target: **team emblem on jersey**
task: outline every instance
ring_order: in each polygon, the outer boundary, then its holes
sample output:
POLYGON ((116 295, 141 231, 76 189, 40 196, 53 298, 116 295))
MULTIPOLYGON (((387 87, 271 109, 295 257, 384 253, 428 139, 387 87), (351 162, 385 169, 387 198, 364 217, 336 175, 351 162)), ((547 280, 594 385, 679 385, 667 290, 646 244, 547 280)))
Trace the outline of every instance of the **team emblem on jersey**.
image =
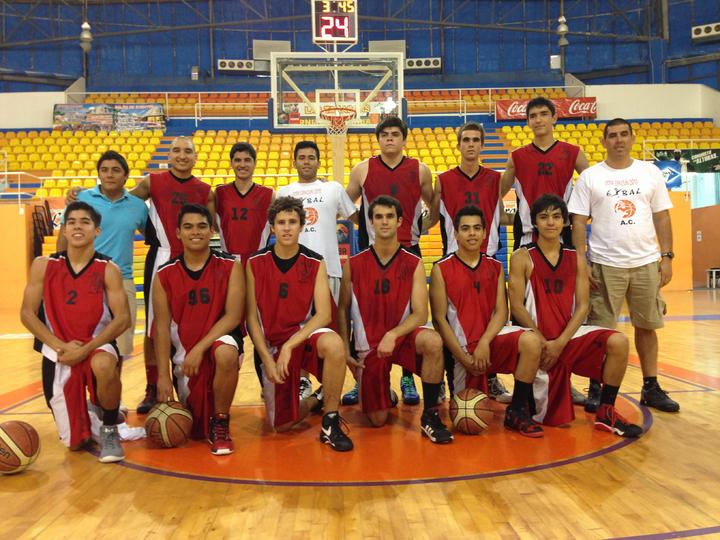
POLYGON ((314 225, 318 220, 319 214, 317 210, 312 207, 305 208, 306 220, 306 225, 314 225))
POLYGON ((631 218, 636 212, 636 208, 633 202, 624 199, 616 202, 614 206, 614 209, 616 213, 620 214, 623 219, 631 218))
POLYGON ((99 273, 93 273, 91 277, 90 290, 91 294, 97 294, 103 291, 104 283, 104 278, 103 274, 98 272, 99 273))
POLYGON ((302 283, 308 282, 312 276, 312 262, 305 259, 301 259, 298 263, 298 281, 302 283))

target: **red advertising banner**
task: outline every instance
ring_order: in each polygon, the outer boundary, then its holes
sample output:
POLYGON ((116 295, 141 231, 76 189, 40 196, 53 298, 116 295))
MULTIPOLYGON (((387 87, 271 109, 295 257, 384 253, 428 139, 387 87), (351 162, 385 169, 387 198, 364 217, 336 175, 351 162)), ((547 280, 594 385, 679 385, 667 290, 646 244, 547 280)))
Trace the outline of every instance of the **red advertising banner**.
MULTIPOLYGON (((592 97, 581 97, 577 98, 558 98, 552 100, 555 105, 558 118, 596 118, 597 114, 597 105, 596 98, 592 97)), ((495 114, 496 120, 526 120, 526 106, 529 100, 499 100, 495 102, 495 114)))

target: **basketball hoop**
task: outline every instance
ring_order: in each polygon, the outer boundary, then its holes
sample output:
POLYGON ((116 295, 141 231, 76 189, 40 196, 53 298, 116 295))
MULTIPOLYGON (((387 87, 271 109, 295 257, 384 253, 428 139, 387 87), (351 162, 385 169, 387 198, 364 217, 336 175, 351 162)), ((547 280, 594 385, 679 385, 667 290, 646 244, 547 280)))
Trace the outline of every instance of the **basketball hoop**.
POLYGON ((356 116, 356 112, 353 108, 338 106, 330 106, 321 109, 319 115, 321 119, 327 122, 326 128, 328 135, 345 135, 348 130, 348 125, 356 116))

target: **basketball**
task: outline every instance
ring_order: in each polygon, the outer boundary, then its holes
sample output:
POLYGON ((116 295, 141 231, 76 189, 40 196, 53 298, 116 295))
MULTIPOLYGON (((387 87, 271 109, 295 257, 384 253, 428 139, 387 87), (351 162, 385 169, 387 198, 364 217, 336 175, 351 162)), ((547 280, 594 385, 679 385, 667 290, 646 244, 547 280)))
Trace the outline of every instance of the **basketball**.
POLYGON ((470 435, 477 435, 483 432, 487 428, 493 417, 493 412, 490 406, 490 400, 485 394, 476 389, 470 388, 466 388, 453 396, 450 405, 450 416, 455 428, 462 433, 470 435))
POLYGON ((0 424, 0 473, 5 474, 11 474, 21 472, 34 462, 39 453, 40 447, 40 443, 38 434, 34 428, 29 424, 21 421, 11 421, 0 424))
POLYGON ((183 406, 180 402, 173 401, 156 404, 147 415, 145 427, 148 440, 155 446, 166 448, 175 448, 183 445, 189 440, 193 424, 193 417, 189 410, 183 406))

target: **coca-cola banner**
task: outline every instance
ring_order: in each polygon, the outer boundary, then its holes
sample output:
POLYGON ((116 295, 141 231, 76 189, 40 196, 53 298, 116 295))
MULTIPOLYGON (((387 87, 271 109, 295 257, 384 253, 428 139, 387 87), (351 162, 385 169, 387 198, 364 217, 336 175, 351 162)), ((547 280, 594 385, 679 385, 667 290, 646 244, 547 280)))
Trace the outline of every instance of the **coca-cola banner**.
MULTIPOLYGON (((578 98, 558 98, 552 100, 555 105, 558 118, 596 118, 597 114, 597 105, 596 98, 592 97, 582 97, 578 98)), ((529 100, 499 100, 495 102, 495 114, 496 120, 526 120, 526 107, 529 100)))

